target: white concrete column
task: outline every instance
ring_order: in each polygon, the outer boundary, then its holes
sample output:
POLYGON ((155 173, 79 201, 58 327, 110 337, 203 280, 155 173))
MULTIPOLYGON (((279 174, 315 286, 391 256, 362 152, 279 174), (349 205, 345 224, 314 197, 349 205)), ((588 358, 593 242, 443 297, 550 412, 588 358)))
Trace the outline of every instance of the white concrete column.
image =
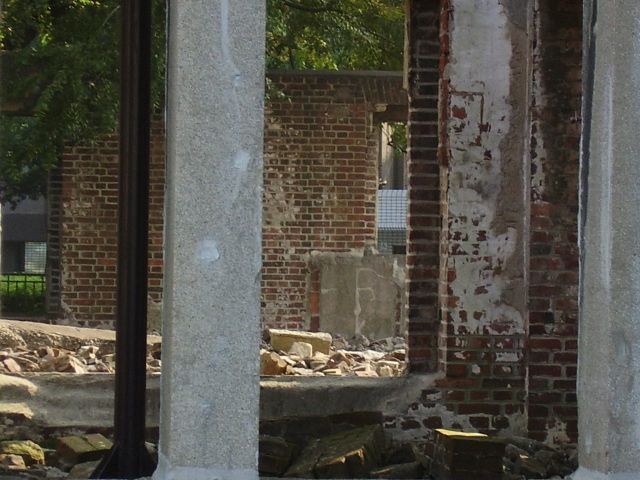
POLYGON ((167 118, 167 180, 165 202, 165 264, 160 446, 160 460, 154 479, 177 479, 200 480, 257 478, 259 394, 259 308, 261 253, 261 203, 263 124, 265 0, 177 0, 169 3, 167 118))
POLYGON ((592 4, 596 6, 595 29, 586 21, 585 26, 592 37, 585 47, 594 46, 595 60, 587 54, 585 73, 585 142, 582 161, 583 182, 582 211, 584 222, 583 237, 582 294, 580 328, 578 396, 579 400, 579 454, 580 468, 573 479, 640 479, 640 136, 637 129, 640 124, 640 2, 636 0, 593 0, 584 2, 589 21, 592 4), (593 73, 593 100, 589 102, 589 76, 593 73))

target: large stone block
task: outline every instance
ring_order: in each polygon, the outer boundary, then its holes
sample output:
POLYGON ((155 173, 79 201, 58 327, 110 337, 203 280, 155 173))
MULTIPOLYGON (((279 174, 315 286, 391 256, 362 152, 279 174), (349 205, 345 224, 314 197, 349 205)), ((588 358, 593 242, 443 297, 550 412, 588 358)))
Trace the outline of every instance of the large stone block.
POLYGON ((438 480, 467 480, 471 478, 478 480, 492 480, 501 478, 503 471, 503 460, 505 445, 503 439, 491 438, 484 434, 459 432, 442 429, 436 429, 436 440, 431 471, 432 476, 438 480))
POLYGON ((368 478, 371 472, 379 463, 382 457, 385 444, 384 434, 380 425, 373 425, 335 434, 310 442, 286 473, 286 477, 309 478, 368 478))
POLYGON ((57 438, 57 451, 61 458, 76 463, 87 462, 100 459, 105 453, 109 451, 112 446, 112 442, 100 434, 86 434, 88 435, 68 436, 57 438))
POLYGON ((277 329, 270 329, 269 331, 271 344, 274 349, 288 352, 294 344, 298 342, 311 344, 313 348, 313 352, 320 352, 329 355, 332 342, 332 337, 329 333, 315 332, 294 331, 277 329))
POLYGON ((26 465, 44 465, 45 461, 45 457, 43 449, 35 443, 29 440, 22 440, 18 441, 6 441, 0 442, 0 454, 9 455, 18 455, 23 458, 26 465))
POLYGON ((287 469, 291 463, 293 452, 293 446, 281 438, 265 435, 260 435, 259 440, 259 473, 262 475, 270 475, 281 476, 287 469))
POLYGON ((358 252, 323 252, 312 256, 312 267, 318 271, 319 279, 319 328, 324 331, 351 337, 357 334, 362 334, 372 339, 380 339, 404 334, 405 326, 404 310, 405 298, 405 281, 406 269, 404 255, 381 255, 358 252))

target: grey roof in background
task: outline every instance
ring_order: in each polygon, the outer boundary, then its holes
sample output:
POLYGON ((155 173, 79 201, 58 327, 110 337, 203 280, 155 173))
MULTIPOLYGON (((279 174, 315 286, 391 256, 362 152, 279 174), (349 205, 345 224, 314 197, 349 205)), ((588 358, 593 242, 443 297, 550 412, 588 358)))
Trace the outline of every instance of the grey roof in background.
POLYGON ((407 205, 407 190, 378 190, 377 207, 377 227, 380 229, 406 229, 407 205))
POLYGON ((24 199, 17 204, 15 209, 12 209, 10 205, 2 205, 2 217, 15 215, 36 214, 46 215, 47 205, 44 197, 41 197, 35 200, 31 199, 24 199))
POLYGON ((47 238, 46 201, 43 197, 36 200, 27 199, 19 202, 14 210, 8 205, 2 205, 1 221, 2 229, 0 235, 1 241, 32 242, 46 242, 47 238))

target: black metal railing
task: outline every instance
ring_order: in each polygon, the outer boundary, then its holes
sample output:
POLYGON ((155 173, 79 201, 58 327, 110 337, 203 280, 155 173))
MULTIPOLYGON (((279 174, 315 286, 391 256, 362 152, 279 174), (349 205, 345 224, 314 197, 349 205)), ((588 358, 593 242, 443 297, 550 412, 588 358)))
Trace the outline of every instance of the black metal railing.
POLYGON ((43 274, 11 273, 0 275, 0 293, 4 294, 19 291, 35 294, 40 294, 46 292, 46 276, 43 274))
POLYGON ((46 281, 46 276, 42 274, 11 273, 0 275, 0 313, 16 315, 39 316, 45 314, 46 281))

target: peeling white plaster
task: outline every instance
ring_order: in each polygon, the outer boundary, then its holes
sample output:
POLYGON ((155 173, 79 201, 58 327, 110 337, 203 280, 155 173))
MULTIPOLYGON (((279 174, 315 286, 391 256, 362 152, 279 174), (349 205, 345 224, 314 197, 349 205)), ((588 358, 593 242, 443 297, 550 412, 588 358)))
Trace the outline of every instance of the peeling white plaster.
POLYGON ((496 352, 496 363, 516 363, 520 361, 521 354, 514 352, 496 352))
MULTIPOLYGON (((443 428, 461 430, 465 432, 478 432, 478 429, 473 426, 470 422, 470 415, 458 415, 447 409, 445 405, 438 403, 435 406, 427 407, 421 404, 415 406, 410 409, 406 417, 397 417, 396 422, 396 428, 387 430, 392 436, 394 441, 401 442, 424 440, 425 435, 432 430, 426 427, 403 430, 401 426, 403 421, 414 420, 418 422, 431 417, 438 417, 441 419, 443 428)), ((504 437, 525 435, 527 430, 527 416, 523 413, 517 413, 504 416, 508 421, 509 427, 500 430, 498 436, 504 437)), ((491 423, 492 419, 492 415, 484 414, 473 414, 473 418, 487 418, 491 423)), ((437 402, 437 399, 431 399, 427 401, 437 402)))
MULTIPOLYGON (((532 196, 535 201, 542 197, 547 180, 543 167, 543 162, 545 161, 546 151, 544 144, 544 137, 541 133, 538 121, 534 120, 532 126, 538 129, 535 138, 535 147, 532 161, 535 166, 532 170, 531 186, 532 196)), ((531 91, 535 108, 541 111, 543 111, 547 103, 542 86, 542 74, 543 70, 540 68, 533 68, 533 87, 531 91)), ((541 54, 541 41, 536 41, 533 53, 534 58, 538 58, 541 54)), ((535 23, 536 32, 533 34, 539 39, 540 37, 540 30, 542 22, 539 21, 535 23)), ((537 9, 539 9, 538 2, 536 2, 537 9)))
POLYGON ((509 105, 512 49, 507 16, 499 2, 476 0, 467 2, 456 2, 451 31, 451 57, 446 73, 450 79, 450 112, 448 125, 450 153, 448 200, 451 239, 446 268, 456 272, 456 279, 450 283, 450 297, 457 297, 457 306, 451 310, 454 330, 477 334, 509 334, 524 333, 524 322, 522 312, 505 302, 504 293, 510 289, 513 275, 504 273, 521 240, 514 226, 506 226, 506 231, 495 231, 496 214, 502 197, 503 153, 500 145, 510 128, 513 108, 509 105), (461 317, 460 312, 465 312, 467 317, 461 317))
POLYGON ((552 445, 563 444, 567 444, 571 442, 571 440, 567 434, 567 427, 565 423, 556 418, 554 424, 547 427, 547 435, 545 439, 545 443, 552 445))
POLYGON ((295 187, 292 179, 284 179, 282 174, 278 174, 278 178, 272 178, 269 182, 265 182, 264 189, 264 222, 265 226, 280 231, 287 222, 292 222, 296 220, 297 215, 300 211, 300 207, 295 205, 294 199, 291 193, 287 194, 286 192, 295 192, 295 187))

